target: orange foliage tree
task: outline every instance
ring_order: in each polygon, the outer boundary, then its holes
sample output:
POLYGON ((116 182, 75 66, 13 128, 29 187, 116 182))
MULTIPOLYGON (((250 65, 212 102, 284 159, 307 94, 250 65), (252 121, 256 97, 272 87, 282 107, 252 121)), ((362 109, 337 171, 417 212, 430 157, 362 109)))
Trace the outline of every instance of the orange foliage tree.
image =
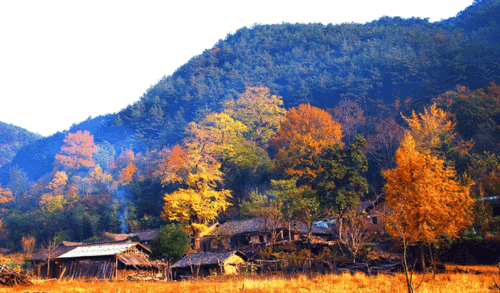
MULTIPOLYGON (((8 189, 7 188, 5 189, 0 186, 0 217, 3 213, 7 212, 7 209, 5 208, 1 208, 1 205, 9 202, 13 201, 13 199, 12 192, 8 189)), ((0 218, 0 230, 2 227, 2 222, 0 218)))
POLYGON ((3 223, 1 216, 8 211, 6 208, 2 208, 1 205, 9 202, 13 201, 13 198, 12 193, 9 189, 5 189, 0 186, 0 237, 5 238, 7 234, 4 226, 3 223))
POLYGON ((132 181, 132 177, 136 171, 137 169, 137 168, 134 163, 130 162, 121 172, 119 176, 120 183, 123 185, 127 185, 132 181))
POLYGON ((79 130, 75 133, 68 133, 64 140, 64 144, 61 148, 61 153, 56 155, 56 162, 63 166, 64 166, 71 170, 77 170, 83 167, 94 167, 95 163, 93 156, 94 152, 97 151, 97 146, 95 145, 93 136, 87 130, 83 131, 79 130))
POLYGON ((66 185, 68 178, 68 177, 65 171, 57 171, 54 176, 54 179, 49 183, 48 188, 49 189, 54 190, 60 188, 61 188, 66 185))
POLYGON ((454 180, 455 170, 451 167, 444 167, 444 161, 432 155, 427 151, 419 152, 412 136, 407 134, 396 154, 396 168, 382 172, 383 177, 387 180, 384 190, 387 205, 393 212, 386 219, 389 234, 402 242, 405 246, 419 244, 422 249, 422 266, 426 265, 423 258, 423 245, 432 244, 444 238, 452 239, 458 238, 461 231, 472 224, 471 212, 472 202, 470 195, 470 184, 463 186, 454 180))
POLYGON ((342 138, 342 133, 340 124, 334 121, 329 113, 321 109, 314 107, 309 104, 303 104, 286 112, 285 118, 272 141, 274 148, 278 151, 277 158, 277 164, 279 169, 283 170, 286 175, 293 177, 297 177, 312 181, 321 170, 315 170, 313 159, 317 155, 325 148, 330 145, 338 143, 343 147, 342 138))

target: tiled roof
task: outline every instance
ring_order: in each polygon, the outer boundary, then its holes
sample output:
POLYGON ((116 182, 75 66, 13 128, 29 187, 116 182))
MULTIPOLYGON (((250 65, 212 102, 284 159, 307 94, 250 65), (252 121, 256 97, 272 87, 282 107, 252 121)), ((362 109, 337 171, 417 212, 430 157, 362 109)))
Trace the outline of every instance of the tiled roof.
POLYGON ((128 239, 129 237, 133 237, 135 235, 133 234, 118 234, 107 232, 106 232, 103 234, 107 237, 106 238, 112 241, 124 241, 128 239))
POLYGON ((131 248, 139 245, 143 247, 143 246, 136 242, 131 243, 109 244, 100 244, 81 246, 77 247, 70 251, 59 256, 58 258, 70 258, 81 257, 102 256, 106 256, 119 254, 124 252, 131 248))
POLYGON ((205 265, 218 264, 222 263, 235 254, 239 256, 246 261, 247 259, 245 255, 241 252, 234 250, 235 251, 223 252, 215 252, 199 253, 195 253, 189 254, 185 256, 171 267, 174 268, 187 267, 193 265, 205 265))
POLYGON ((150 241, 154 239, 158 235, 161 230, 162 229, 150 229, 152 230, 147 230, 137 231, 127 234, 118 234, 107 232, 105 234, 106 237, 113 241, 124 241, 128 239, 129 238, 136 236, 139 238, 139 241, 150 241))
POLYGON ((217 234, 220 235, 233 235, 247 233, 257 232, 261 232, 266 231, 265 224, 263 220, 259 218, 254 218, 252 219, 243 220, 237 221, 229 221, 214 229, 212 233, 213 235, 217 234))
MULTIPOLYGON (((225 223, 218 227, 213 230, 212 235, 218 234, 219 235, 234 235, 248 233, 253 233, 262 232, 266 231, 264 220, 260 218, 254 218, 252 219, 236 221, 230 221, 225 223)), ((307 233, 308 231, 306 224, 298 221, 294 221, 291 225, 291 230, 300 233, 307 233)), ((312 232, 314 234, 321 234, 325 235, 330 233, 322 228, 315 225, 313 225, 312 232)), ((287 223, 285 221, 282 226, 278 229, 282 229, 287 227, 287 223)))
POLYGON ((154 240, 161 230, 162 229, 150 229, 152 230, 147 230, 132 232, 131 234, 136 236, 140 238, 138 239, 141 241, 149 241, 154 240))

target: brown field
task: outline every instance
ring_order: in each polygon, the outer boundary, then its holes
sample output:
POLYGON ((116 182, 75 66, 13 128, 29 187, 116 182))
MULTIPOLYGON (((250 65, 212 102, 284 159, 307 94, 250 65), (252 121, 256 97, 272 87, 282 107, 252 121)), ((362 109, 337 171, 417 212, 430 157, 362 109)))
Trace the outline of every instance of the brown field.
MULTIPOLYGON (((407 292, 403 274, 392 275, 381 275, 369 277, 363 274, 344 274, 340 275, 318 275, 311 277, 301 275, 294 277, 286 277, 280 276, 268 277, 252 276, 216 277, 197 281, 163 282, 91 282, 56 280, 41 281, 35 280, 34 285, 29 287, 17 286, 12 288, 0 287, 0 292, 83 292, 87 293, 100 292, 140 293, 151 292, 173 292, 177 293, 198 292, 407 292)), ((498 289, 494 289, 492 278, 496 277, 498 284, 500 280, 497 267, 480 266, 486 272, 482 274, 470 274, 458 273, 440 274, 434 279, 428 274, 425 278, 424 282, 417 292, 427 293, 452 292, 456 293, 467 292, 500 292, 498 289)), ((479 267, 463 266, 461 268, 477 269, 479 267)), ((419 281, 421 276, 417 275, 419 281)))

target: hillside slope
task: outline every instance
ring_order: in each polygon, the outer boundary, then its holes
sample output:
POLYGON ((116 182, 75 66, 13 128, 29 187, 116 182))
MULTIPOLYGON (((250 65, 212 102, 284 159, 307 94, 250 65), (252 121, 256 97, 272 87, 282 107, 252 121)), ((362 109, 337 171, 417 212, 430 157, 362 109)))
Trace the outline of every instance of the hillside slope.
POLYGON ((11 161, 14 157, 19 149, 25 145, 27 145, 43 137, 38 134, 30 132, 27 130, 20 127, 2 122, 0 122, 0 167, 11 161))

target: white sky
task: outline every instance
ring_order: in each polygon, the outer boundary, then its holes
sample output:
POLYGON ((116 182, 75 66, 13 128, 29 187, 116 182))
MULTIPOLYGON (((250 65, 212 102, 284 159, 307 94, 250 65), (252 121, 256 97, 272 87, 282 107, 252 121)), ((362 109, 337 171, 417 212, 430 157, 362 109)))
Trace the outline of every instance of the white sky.
POLYGON ((217 41, 245 26, 250 27, 255 23, 270 24, 286 22, 337 24, 348 22, 363 23, 375 20, 385 15, 392 16, 429 18, 431 22, 451 17, 472 4, 473 0, 401 0, 397 1, 379 0, 328 0, 276 1, 272 0, 232 1, 208 0, 202 1, 104 1, 0 0, 0 121, 13 124, 45 136, 68 129, 73 124, 95 116, 117 112, 140 98, 145 91, 165 75, 171 75, 175 70, 193 57, 214 46, 217 41))

